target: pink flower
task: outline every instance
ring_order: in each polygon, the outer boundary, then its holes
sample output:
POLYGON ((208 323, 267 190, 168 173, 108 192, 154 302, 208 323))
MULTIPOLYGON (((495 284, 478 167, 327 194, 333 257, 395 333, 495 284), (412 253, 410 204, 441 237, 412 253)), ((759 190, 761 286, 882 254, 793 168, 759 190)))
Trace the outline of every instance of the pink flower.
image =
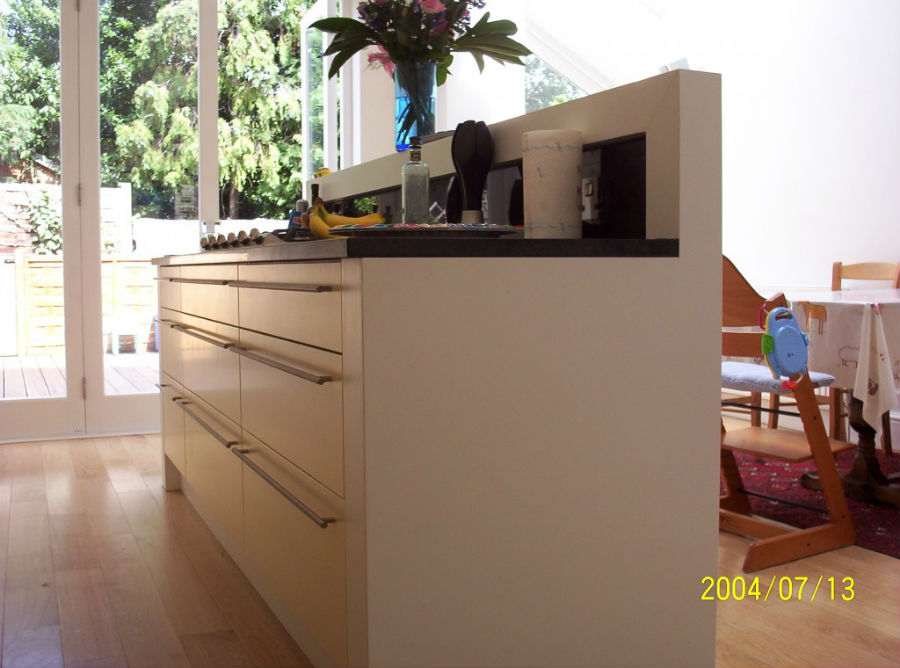
POLYGON ((440 0, 416 0, 416 1, 425 13, 437 13, 446 11, 446 8, 440 0))
POLYGON ((370 52, 368 55, 368 61, 370 65, 377 65, 382 67, 386 71, 389 76, 393 77, 394 69, 394 64, 387 52, 381 45, 377 45, 374 53, 370 52))

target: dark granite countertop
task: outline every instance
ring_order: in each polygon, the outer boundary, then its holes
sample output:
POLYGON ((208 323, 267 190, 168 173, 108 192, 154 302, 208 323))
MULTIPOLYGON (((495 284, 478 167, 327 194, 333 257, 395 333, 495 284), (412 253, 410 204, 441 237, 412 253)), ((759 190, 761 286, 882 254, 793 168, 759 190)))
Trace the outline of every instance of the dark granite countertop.
POLYGON ((159 265, 188 265, 225 263, 310 261, 352 258, 477 257, 677 257, 679 253, 678 239, 556 239, 488 238, 370 237, 291 242, 281 242, 277 244, 229 249, 155 258, 152 263, 159 265))

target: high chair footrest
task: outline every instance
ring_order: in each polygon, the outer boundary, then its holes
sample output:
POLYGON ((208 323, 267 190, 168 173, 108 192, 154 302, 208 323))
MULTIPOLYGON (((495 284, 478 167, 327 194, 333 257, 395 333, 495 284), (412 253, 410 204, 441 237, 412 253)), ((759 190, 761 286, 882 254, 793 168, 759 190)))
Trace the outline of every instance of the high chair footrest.
MULTIPOLYGON (((726 432, 721 446, 731 450, 779 460, 793 462, 804 461, 812 459, 811 449, 806 436, 803 432, 781 429, 772 429, 760 427, 749 427, 726 432)), ((848 442, 830 439, 830 446, 833 453, 855 448, 855 444, 848 442)))

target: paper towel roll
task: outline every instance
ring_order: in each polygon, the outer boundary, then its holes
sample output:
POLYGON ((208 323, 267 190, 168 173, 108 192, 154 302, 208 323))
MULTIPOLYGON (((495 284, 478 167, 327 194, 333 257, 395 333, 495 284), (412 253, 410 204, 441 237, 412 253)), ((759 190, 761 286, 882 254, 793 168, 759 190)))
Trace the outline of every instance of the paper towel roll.
POLYGON ((576 130, 557 129, 525 132, 522 137, 523 180, 524 198, 524 237, 529 238, 580 238, 582 229, 580 187, 581 189, 582 133, 576 130))

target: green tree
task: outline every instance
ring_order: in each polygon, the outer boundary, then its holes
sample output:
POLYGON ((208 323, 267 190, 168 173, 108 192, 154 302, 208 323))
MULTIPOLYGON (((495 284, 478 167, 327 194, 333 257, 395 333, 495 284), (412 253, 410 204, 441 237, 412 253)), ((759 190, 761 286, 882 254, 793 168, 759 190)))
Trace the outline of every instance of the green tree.
MULTIPOLYGON (((59 0, 8 0, 0 19, 0 121, 6 132, 0 130, 0 159, 8 163, 27 162, 42 158, 55 165, 59 164, 60 75, 59 60, 59 0)), ((152 20, 164 0, 101 0, 99 8, 100 20, 100 44, 102 63, 99 74, 100 105, 101 171, 104 185, 113 185, 120 177, 111 166, 116 140, 115 128, 133 117, 132 100, 136 87, 147 76, 131 53, 135 35, 139 28, 152 20)))
MULTIPOLYGON (((219 95, 218 150, 222 217, 283 217, 300 190, 301 132, 299 25, 310 0, 224 0, 219 3, 219 95)), ((133 185, 142 189, 154 185, 170 191, 197 180, 196 66, 196 13, 187 1, 173 0, 160 9, 155 23, 137 32, 136 57, 153 71, 151 77, 136 89, 133 103, 138 112, 133 120, 117 128, 120 171, 128 173, 133 185)))
POLYGON ((183 186, 196 184, 198 172, 198 154, 196 114, 197 98, 196 46, 197 40, 197 9, 195 0, 175 0, 162 5, 153 21, 137 30, 133 42, 134 69, 144 74, 141 81, 133 90, 127 119, 115 125, 115 148, 109 152, 110 173, 131 182, 134 190, 161 194, 145 212, 169 218, 174 210, 174 193, 183 186))
POLYGON ((5 129, 0 132, 0 159, 8 164, 27 164, 42 160, 58 165, 59 156, 59 0, 8 0, 6 11, 0 14, 0 27, 3 37, 0 47, 0 123, 5 129))
POLYGON ((101 175, 104 186, 114 186, 123 176, 116 166, 116 128, 132 120, 135 114, 133 99, 135 91, 139 85, 150 77, 151 71, 148 64, 134 57, 134 44, 137 32, 154 21, 159 10, 164 4, 164 0, 101 0, 99 14, 101 62, 99 88, 100 109, 101 175))
POLYGON ((310 2, 306 0, 224 0, 219 6, 219 123, 218 131, 220 183, 228 217, 284 217, 300 191, 302 137, 301 132, 301 80, 300 23, 310 2))

